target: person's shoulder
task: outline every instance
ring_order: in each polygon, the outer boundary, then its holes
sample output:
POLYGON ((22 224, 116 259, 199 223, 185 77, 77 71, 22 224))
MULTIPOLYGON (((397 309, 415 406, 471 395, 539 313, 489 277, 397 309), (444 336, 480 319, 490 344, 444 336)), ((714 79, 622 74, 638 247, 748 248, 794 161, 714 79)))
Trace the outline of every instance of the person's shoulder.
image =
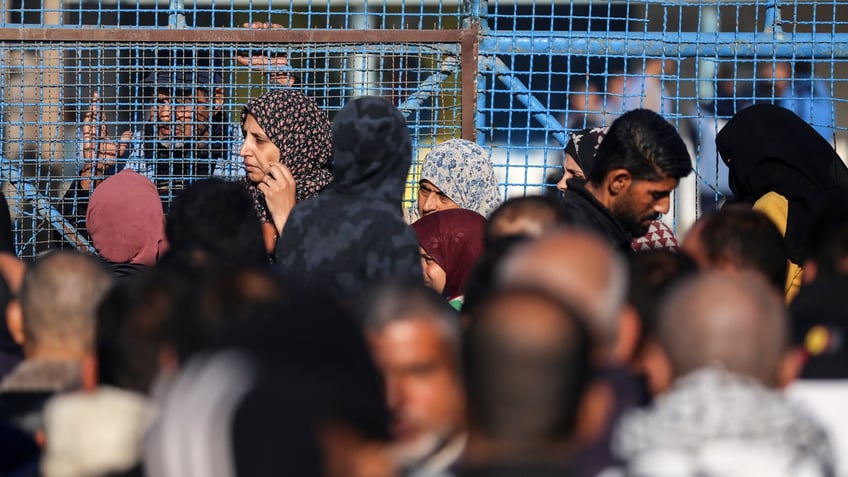
POLYGON ((789 207, 788 199, 784 196, 771 190, 759 198, 754 204, 752 208, 757 211, 764 213, 778 228, 783 236, 785 235, 787 226, 789 207))
POLYGON ((568 220, 582 222, 595 215, 598 208, 590 193, 585 187, 585 180, 579 179, 568 179, 568 187, 564 194, 564 198, 562 202, 564 212, 568 220))

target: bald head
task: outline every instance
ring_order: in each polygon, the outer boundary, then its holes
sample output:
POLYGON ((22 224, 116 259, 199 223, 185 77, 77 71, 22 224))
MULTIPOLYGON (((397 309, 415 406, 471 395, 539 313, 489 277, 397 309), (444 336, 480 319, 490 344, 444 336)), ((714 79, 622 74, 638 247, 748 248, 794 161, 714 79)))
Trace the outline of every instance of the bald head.
POLYGON ((780 370, 789 345, 788 332, 788 316, 782 298, 764 278, 755 273, 735 274, 724 272, 711 272, 691 279, 672 292, 661 308, 658 335, 660 343, 668 355, 675 379, 704 366, 718 365, 734 373, 754 378, 772 387, 779 384, 780 370))
POLYGON ((511 449, 525 455, 545 445, 569 439, 574 431, 579 405, 590 375, 589 357, 590 339, 582 318, 554 297, 542 291, 520 288, 507 288, 491 296, 476 310, 466 336, 464 360, 469 413, 472 427, 490 439, 500 440, 511 449))
POLYGON ((54 347, 65 347, 80 352, 92 351, 96 309, 112 282, 111 274, 96 258, 78 253, 62 251, 52 253, 40 259, 26 271, 20 290, 19 299, 22 312, 24 345, 27 352, 35 348, 54 347))
POLYGON ((624 304, 626 289, 626 266, 622 258, 601 238, 587 232, 569 229, 560 229, 517 249, 506 259, 498 273, 498 280, 501 285, 514 285, 539 287, 572 304, 590 320, 588 324, 600 346, 609 347, 614 345, 617 338, 619 314, 624 304))

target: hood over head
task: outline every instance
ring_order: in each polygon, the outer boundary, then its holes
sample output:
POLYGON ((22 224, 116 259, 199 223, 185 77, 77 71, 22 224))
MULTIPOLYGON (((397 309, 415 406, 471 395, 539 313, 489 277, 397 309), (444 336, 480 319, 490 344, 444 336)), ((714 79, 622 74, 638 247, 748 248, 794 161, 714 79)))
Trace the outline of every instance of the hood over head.
POLYGON ((729 184, 735 200, 753 204, 768 192, 774 192, 789 200, 789 206, 785 238, 790 260, 797 264, 803 263, 807 250, 809 233, 813 218, 831 194, 848 186, 848 169, 828 141, 800 117, 785 108, 769 104, 757 104, 738 112, 716 135, 716 146, 723 160, 729 169, 729 184))
POLYGON ((367 190, 375 198, 394 202, 400 204, 412 159, 412 151, 411 140, 405 120, 399 110, 387 99, 371 96, 367 96, 354 99, 348 102, 335 118, 333 125, 333 171, 335 183, 334 187, 336 191, 361 193, 367 190))

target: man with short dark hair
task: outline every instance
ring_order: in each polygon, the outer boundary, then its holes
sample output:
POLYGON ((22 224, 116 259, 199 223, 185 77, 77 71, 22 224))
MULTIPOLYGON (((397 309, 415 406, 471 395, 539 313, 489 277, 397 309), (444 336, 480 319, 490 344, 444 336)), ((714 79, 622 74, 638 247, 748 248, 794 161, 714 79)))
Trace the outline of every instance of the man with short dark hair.
POLYGON ((644 235, 647 231, 650 223, 669 210, 671 192, 677 187, 679 180, 691 173, 691 159, 684 142, 674 127, 652 110, 639 109, 629 111, 613 122, 604 140, 598 148, 592 170, 587 172, 587 180, 572 178, 567 181, 568 193, 564 199, 567 216, 573 224, 591 229, 603 235, 611 244, 624 253, 630 253, 632 238, 644 235))
POLYGON ((599 385, 605 388, 613 399, 607 423, 593 442, 589 443, 578 458, 580 476, 595 475, 612 461, 609 440, 612 427, 626 410, 644 403, 647 399, 647 390, 643 378, 628 369, 639 334, 638 317, 626 303, 627 281, 627 262, 602 237, 589 231, 564 228, 548 234, 534 241, 517 247, 503 262, 497 274, 501 285, 539 287, 569 303, 579 311, 593 337, 593 361, 596 366, 599 385))
POLYGON ((226 181, 216 178, 210 178, 195 182, 176 198, 166 219, 165 234, 170 248, 163 259, 196 265, 222 262, 235 264, 260 266, 269 264, 269 258, 263 241, 261 224, 254 211, 254 203, 243 184, 226 181))
POLYGON ((744 271, 751 271, 761 274, 781 293, 788 289, 787 274, 788 256, 783 236, 767 215, 740 204, 722 207, 719 211, 701 217, 688 232, 682 244, 682 250, 692 258, 700 268, 705 270, 744 271))
POLYGON ((467 450, 455 474, 461 476, 499 475, 528 476, 572 475, 573 454, 580 439, 578 429, 586 430, 586 415, 581 415, 589 398, 591 338, 584 319, 566 303, 543 291, 521 287, 504 289, 486 299, 475 311, 465 337, 463 357, 468 405, 469 435, 467 450))

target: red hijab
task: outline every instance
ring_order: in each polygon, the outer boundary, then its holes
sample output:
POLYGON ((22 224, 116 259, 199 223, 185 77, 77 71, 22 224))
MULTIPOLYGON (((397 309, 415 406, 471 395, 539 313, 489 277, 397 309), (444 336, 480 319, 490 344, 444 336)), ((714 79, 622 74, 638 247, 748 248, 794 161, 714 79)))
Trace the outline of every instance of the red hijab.
POLYGON ((484 232, 486 219, 478 213, 463 209, 451 209, 428 214, 412 224, 421 246, 446 273, 446 282, 443 295, 450 299, 463 294, 469 275, 484 250, 484 232))
POLYGON ((165 221, 161 199, 155 185, 148 179, 129 169, 125 169, 103 181, 92 193, 87 211, 86 226, 94 246, 100 256, 112 263, 129 263, 153 266, 164 252, 167 246, 164 228, 165 221))

